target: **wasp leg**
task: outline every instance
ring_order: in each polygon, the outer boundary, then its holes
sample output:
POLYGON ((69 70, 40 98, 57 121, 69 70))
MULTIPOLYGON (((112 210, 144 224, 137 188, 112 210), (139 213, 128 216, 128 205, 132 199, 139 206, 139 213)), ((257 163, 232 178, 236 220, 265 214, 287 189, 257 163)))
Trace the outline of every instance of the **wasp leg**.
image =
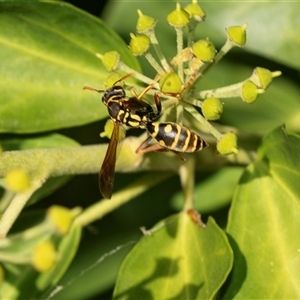
POLYGON ((158 92, 154 94, 155 103, 157 110, 157 111, 160 116, 162 109, 161 103, 160 99, 159 94, 158 92))
POLYGON ((147 139, 137 148, 135 152, 138 154, 144 154, 152 152, 172 152, 178 156, 182 161, 186 161, 186 158, 185 158, 179 153, 170 149, 164 147, 158 143, 151 145, 149 145, 150 141, 152 140, 152 136, 150 134, 147 139))

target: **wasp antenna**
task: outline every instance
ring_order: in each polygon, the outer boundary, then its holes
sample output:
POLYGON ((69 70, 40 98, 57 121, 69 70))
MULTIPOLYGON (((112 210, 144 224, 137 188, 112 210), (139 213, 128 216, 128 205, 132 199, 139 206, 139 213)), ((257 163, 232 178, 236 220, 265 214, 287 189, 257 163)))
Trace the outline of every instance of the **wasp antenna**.
POLYGON ((154 79, 153 83, 152 83, 145 88, 141 93, 141 94, 136 97, 139 99, 141 99, 149 90, 153 88, 160 79, 161 77, 162 76, 158 74, 154 79))
POLYGON ((113 86, 122 81, 123 81, 129 77, 134 76, 134 73, 131 73, 127 74, 122 77, 113 84, 113 86))
POLYGON ((83 88, 84 90, 88 90, 100 93, 103 92, 104 92, 104 90, 100 90, 93 88, 89 86, 84 86, 83 88))

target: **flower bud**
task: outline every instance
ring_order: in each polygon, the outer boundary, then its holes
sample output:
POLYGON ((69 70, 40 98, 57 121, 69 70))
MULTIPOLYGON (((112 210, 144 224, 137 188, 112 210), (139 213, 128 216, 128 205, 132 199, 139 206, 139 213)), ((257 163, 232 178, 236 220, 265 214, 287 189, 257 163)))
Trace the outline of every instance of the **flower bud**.
POLYGON ((5 181, 7 189, 11 190, 11 191, 16 193, 21 192, 29 188, 30 184, 30 180, 28 174, 25 170, 21 169, 16 169, 8 172, 5 177, 5 181))
POLYGON ((186 26, 189 22, 190 18, 189 13, 182 9, 179 3, 176 4, 176 9, 169 14, 168 13, 167 20, 170 26, 182 28, 186 26))
POLYGON ((138 33, 145 33, 153 29, 155 26, 157 22, 155 19, 149 16, 145 15, 141 12, 141 10, 136 11, 138 12, 139 17, 137 22, 136 29, 138 33))
POLYGON ((116 70, 118 68, 120 60, 120 55, 118 52, 114 51, 109 51, 111 52, 107 52, 103 55, 99 54, 96 56, 99 57, 101 59, 104 66, 109 72, 112 71, 116 70))
POLYGON ((160 90, 164 93, 172 93, 176 94, 180 93, 182 87, 182 83, 177 73, 171 72, 172 73, 168 73, 162 76, 159 82, 160 88, 160 90))
POLYGON ((136 56, 142 55, 146 53, 148 51, 150 44, 150 38, 146 35, 143 34, 135 36, 134 34, 130 34, 131 39, 129 45, 130 50, 133 55, 136 56))
POLYGON ((281 73, 280 71, 272 72, 267 69, 259 67, 256 67, 251 78, 251 80, 253 80, 257 86, 263 89, 265 91, 272 81, 273 78, 281 75, 281 73))
POLYGON ((221 137, 221 138, 217 143, 217 151, 222 155, 227 155, 235 153, 235 155, 238 151, 237 146, 237 137, 234 133, 230 132, 225 134, 221 137))
POLYGON ((46 272, 50 270, 54 265, 57 259, 57 253, 53 244, 51 241, 47 240, 42 242, 35 247, 32 254, 32 263, 34 268, 39 272, 46 272))
POLYGON ((242 25, 244 26, 232 26, 228 28, 227 29, 227 33, 229 40, 230 40, 237 46, 243 46, 246 42, 246 32, 247 24, 242 25))
POLYGON ((64 235, 68 233, 70 229, 74 219, 74 217, 71 210, 62 206, 54 205, 48 209, 47 214, 47 219, 49 223, 50 223, 52 228, 54 228, 57 233, 61 235, 64 235))
MULTIPOLYGON (((104 131, 100 134, 100 137, 106 137, 110 139, 115 126, 112 120, 110 119, 108 120, 107 120, 104 127, 104 131)), ((125 130, 121 127, 119 131, 119 141, 123 140, 125 137, 125 130)))
MULTIPOLYGON (((112 72, 106 79, 104 83, 106 89, 108 89, 112 87, 120 78, 120 75, 118 73, 112 72)), ((118 85, 120 84, 121 86, 121 83, 118 83, 118 85)))
POLYGON ((260 94, 264 91, 259 89, 258 89, 256 85, 250 80, 246 80, 248 81, 245 81, 241 88, 241 97, 244 102, 249 104, 255 102, 259 94, 260 94))
POLYGON ((207 120, 219 120, 223 112, 223 105, 221 101, 217 98, 215 98, 211 97, 213 98, 208 98, 203 101, 202 106, 202 112, 204 116, 207 120))
POLYGON ((192 49, 193 52, 196 57, 202 61, 205 62, 211 61, 214 57, 216 52, 214 44, 207 39, 201 39, 203 40, 199 40, 193 44, 192 49))
POLYGON ((204 20, 206 15, 202 8, 198 5, 197 0, 193 0, 192 3, 188 4, 184 9, 191 15, 189 16, 195 19, 195 20, 199 22, 204 20))

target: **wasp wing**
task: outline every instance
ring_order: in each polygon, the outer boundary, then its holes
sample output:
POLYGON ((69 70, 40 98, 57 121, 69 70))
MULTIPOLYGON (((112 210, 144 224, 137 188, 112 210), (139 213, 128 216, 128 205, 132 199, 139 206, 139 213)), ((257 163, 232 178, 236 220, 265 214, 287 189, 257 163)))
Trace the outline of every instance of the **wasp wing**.
POLYGON ((113 185, 114 185, 115 169, 116 162, 117 148, 119 140, 119 131, 120 125, 118 122, 114 122, 114 127, 110 140, 105 157, 102 164, 101 168, 99 172, 99 189, 104 198, 110 199, 112 195, 113 185))

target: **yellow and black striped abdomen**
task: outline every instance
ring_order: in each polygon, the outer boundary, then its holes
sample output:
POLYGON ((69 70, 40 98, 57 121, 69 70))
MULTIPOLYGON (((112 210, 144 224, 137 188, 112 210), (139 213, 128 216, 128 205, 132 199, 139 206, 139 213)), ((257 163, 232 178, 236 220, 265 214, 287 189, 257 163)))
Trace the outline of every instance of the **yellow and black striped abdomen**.
POLYGON ((170 122, 161 123, 159 122, 147 123, 147 130, 155 140, 156 139, 159 144, 168 149, 178 152, 190 152, 200 151, 208 145, 201 137, 187 128, 180 125, 176 123, 170 122))

